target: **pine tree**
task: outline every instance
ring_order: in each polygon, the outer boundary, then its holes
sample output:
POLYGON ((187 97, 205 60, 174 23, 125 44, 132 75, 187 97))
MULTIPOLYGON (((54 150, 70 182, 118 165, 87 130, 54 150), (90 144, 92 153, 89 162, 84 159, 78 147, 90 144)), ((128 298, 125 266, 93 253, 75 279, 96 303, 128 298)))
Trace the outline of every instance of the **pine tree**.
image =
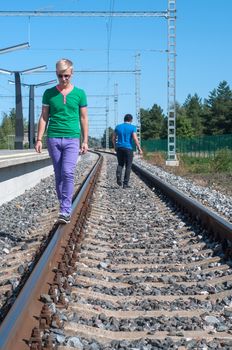
POLYGON ((163 132, 163 126, 165 122, 165 117, 161 108, 161 107, 156 104, 154 104, 152 108, 149 110, 148 108, 147 110, 141 109, 141 114, 140 112, 141 118, 141 136, 143 140, 160 138, 163 132))
POLYGON ((213 89, 210 93, 208 98, 205 102, 206 111, 205 115, 204 126, 205 133, 210 135, 217 134, 226 134, 232 132, 232 92, 227 82, 225 81, 221 81, 218 86, 217 89, 213 89))

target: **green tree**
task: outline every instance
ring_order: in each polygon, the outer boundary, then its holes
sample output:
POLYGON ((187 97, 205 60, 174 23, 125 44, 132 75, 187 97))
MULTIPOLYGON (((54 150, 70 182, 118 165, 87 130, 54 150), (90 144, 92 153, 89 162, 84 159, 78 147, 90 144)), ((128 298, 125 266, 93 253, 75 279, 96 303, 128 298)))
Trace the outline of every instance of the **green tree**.
MULTIPOLYGON (((108 128, 109 132, 109 148, 113 148, 112 138, 114 130, 110 127, 108 128)), ((101 144, 103 148, 106 148, 106 128, 103 135, 103 136, 101 140, 101 144)))
POLYGON ((0 128, 0 147, 3 148, 8 148, 9 146, 8 141, 9 135, 15 135, 15 123, 16 115, 15 110, 16 109, 12 108, 8 116, 5 112, 2 114, 3 116, 0 128))
POLYGON ((165 117, 161 108, 161 107, 156 104, 154 104, 152 108, 150 110, 148 109, 146 110, 142 109, 140 110, 141 122, 141 138, 144 140, 151 139, 160 138, 163 132, 163 129, 165 121, 164 122, 165 117))
POLYGON ((16 115, 15 110, 16 109, 12 108, 8 116, 5 112, 3 112, 3 116, 1 126, 1 128, 4 132, 7 135, 15 132, 15 125, 16 115))
POLYGON ((194 130, 191 124, 191 122, 190 118, 188 118, 187 114, 186 109, 183 105, 182 107, 177 101, 176 103, 176 134, 178 137, 185 138, 190 138, 194 136, 194 130))
POLYGON ((202 135, 203 131, 203 120, 202 122, 204 108, 200 97, 196 94, 192 96, 189 94, 186 99, 183 105, 185 112, 186 117, 190 119, 192 128, 194 132, 194 136, 197 136, 202 135))
POLYGON ((194 129, 193 129, 191 124, 191 120, 185 116, 178 116, 176 122, 176 135, 181 138, 192 138, 194 135, 194 129))
POLYGON ((205 134, 213 135, 214 134, 224 134, 232 132, 232 92, 227 82, 225 81, 221 81, 218 86, 217 89, 213 89, 210 93, 208 99, 205 100, 205 107, 204 130, 205 134))
POLYGON ((168 119, 166 116, 163 121, 161 130, 160 134, 160 138, 163 139, 167 139, 168 135, 168 119))
POLYGON ((90 148, 97 148, 101 147, 101 139, 89 136, 88 140, 88 144, 90 148))

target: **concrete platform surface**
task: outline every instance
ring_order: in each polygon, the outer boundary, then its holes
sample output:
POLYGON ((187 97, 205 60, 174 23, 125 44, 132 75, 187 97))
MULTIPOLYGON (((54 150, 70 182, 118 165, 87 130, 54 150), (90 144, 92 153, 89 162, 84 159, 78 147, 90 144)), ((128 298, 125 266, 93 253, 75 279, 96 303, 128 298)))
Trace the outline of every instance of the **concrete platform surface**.
POLYGON ((28 163, 37 161, 49 158, 49 155, 47 150, 43 150, 40 154, 31 149, 32 150, 0 150, 0 168, 2 168, 12 166, 19 164, 28 163))

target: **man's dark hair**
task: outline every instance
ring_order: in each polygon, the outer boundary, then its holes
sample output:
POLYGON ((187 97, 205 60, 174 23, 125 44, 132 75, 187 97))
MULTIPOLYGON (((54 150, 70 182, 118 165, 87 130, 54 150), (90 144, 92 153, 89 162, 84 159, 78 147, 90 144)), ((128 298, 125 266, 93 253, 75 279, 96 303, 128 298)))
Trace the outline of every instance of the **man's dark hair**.
POLYGON ((131 122, 133 118, 134 117, 130 114, 126 114, 124 117, 124 122, 131 122))

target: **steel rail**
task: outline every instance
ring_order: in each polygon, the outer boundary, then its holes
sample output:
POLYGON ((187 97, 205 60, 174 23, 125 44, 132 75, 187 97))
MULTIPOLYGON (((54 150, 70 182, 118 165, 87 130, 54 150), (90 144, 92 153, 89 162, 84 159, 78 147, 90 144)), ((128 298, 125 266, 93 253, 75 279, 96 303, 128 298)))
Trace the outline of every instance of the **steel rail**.
MULTIPOLYGON (((158 188, 163 193, 176 203, 184 212, 187 212, 189 216, 200 222, 203 227, 210 233, 214 235, 215 239, 222 241, 225 249, 231 249, 230 255, 232 255, 232 224, 200 203, 196 200, 191 198, 167 183, 162 180, 158 177, 146 170, 133 163, 132 166, 132 170, 146 182, 150 184, 150 186, 158 188), (230 247, 228 247, 228 241, 231 241, 230 247)), ((109 154, 116 156, 115 153, 99 150, 99 152, 109 154)))
MULTIPOLYGON (((23 287, 16 300, 0 326, 0 350, 24 350, 28 349, 27 341, 30 339, 32 327, 38 326, 38 320, 42 305, 40 298, 42 294, 47 294, 49 287, 52 283, 55 274, 54 269, 60 260, 69 236, 70 228, 73 228, 76 224, 74 215, 72 215, 71 222, 69 225, 59 225, 55 231, 43 254, 34 268, 27 281, 23 287)), ((87 197, 90 186, 94 183, 94 180, 101 166, 103 157, 99 155, 99 159, 93 167, 88 176, 84 181, 78 191, 76 197, 73 201, 73 209, 76 215, 77 210, 81 211, 81 209, 87 197)))
POLYGON ((227 240, 232 242, 232 224, 227 221, 198 202, 196 200, 189 197, 180 191, 176 189, 172 186, 163 181, 159 178, 146 170, 142 169, 137 165, 133 163, 132 167, 133 171, 152 186, 159 189, 179 206, 183 211, 188 213, 190 217, 194 218, 194 220, 200 221, 201 225, 210 233, 214 235, 215 239, 217 239, 221 241, 225 244, 224 248, 227 249, 228 248, 228 244, 227 240))

